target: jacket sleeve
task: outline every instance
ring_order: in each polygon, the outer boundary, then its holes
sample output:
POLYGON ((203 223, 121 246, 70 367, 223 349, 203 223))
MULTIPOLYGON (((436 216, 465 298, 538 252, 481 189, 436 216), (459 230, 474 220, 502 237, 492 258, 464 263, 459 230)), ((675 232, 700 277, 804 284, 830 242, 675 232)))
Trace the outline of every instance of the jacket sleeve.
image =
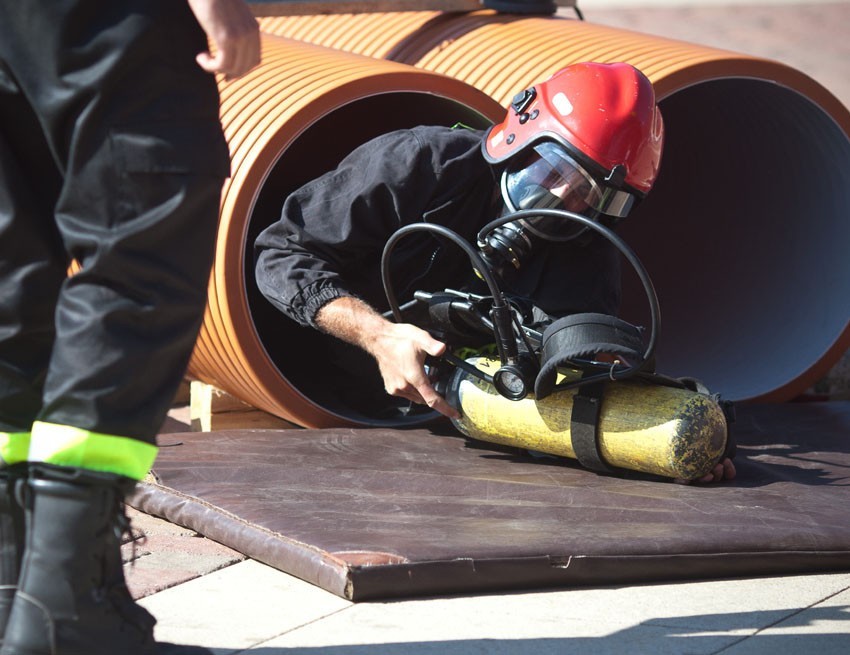
POLYGON ((405 130, 382 135, 352 151, 336 169, 308 183, 287 197, 283 206, 281 218, 262 232, 255 242, 256 280, 260 291, 280 311, 302 325, 315 327, 315 315, 323 305, 338 297, 356 295, 346 287, 344 271, 380 257, 386 240, 399 226, 419 220, 431 194, 436 174, 429 154, 414 132, 405 130))

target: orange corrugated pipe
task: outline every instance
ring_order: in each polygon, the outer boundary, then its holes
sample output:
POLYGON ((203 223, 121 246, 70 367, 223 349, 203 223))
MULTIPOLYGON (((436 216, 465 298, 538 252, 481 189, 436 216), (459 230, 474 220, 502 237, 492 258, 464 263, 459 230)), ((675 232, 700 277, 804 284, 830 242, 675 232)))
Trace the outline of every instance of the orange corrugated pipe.
POLYGON ((670 373, 698 376, 731 399, 775 402, 793 399, 824 375, 850 345, 850 316, 845 307, 850 288, 850 262, 836 244, 850 241, 850 113, 832 93, 802 72, 772 60, 558 16, 549 17, 505 15, 486 10, 462 14, 423 12, 272 18, 261 19, 261 29, 357 53, 384 58, 452 76, 475 86, 505 106, 516 92, 571 63, 627 61, 641 69, 653 82, 669 130, 661 176, 648 200, 623 226, 649 267, 663 270, 654 273, 666 318, 659 351, 659 365, 672 364, 670 373))
MULTIPOLYGON (((842 107, 840 102, 819 84, 801 72, 775 61, 702 45, 595 24, 564 16, 519 16, 483 10, 469 13, 407 12, 336 14, 259 18, 261 29, 268 33, 358 54, 387 59, 452 76, 476 87, 504 105, 524 86, 543 79, 570 63, 585 61, 613 62, 625 61, 639 68, 649 77, 661 99, 687 86, 722 77, 756 77, 787 85, 807 95, 830 112, 842 107)), ((845 112, 836 111, 846 129, 850 130, 845 112)))
MULTIPOLYGON (((500 114, 500 106, 478 90, 455 79, 393 62, 372 59, 269 35, 262 36, 263 64, 242 79, 220 83, 222 124, 231 150, 231 176, 223 187, 216 255, 209 287, 208 306, 188 372, 190 377, 213 384, 254 406, 303 426, 318 427, 351 423, 330 412, 294 388, 271 361, 257 334, 246 297, 245 269, 251 267, 252 245, 246 240, 256 201, 279 159, 320 120, 328 120, 338 110, 377 96, 385 97, 388 111, 394 108, 394 95, 415 94, 425 102, 444 102, 478 115, 485 122, 500 114)), ((357 131, 358 125, 337 124, 337 133, 357 131)), ((320 138, 334 140, 333 130, 320 138)), ((367 127, 372 131, 380 130, 380 124, 367 127)), ((383 116, 375 116, 375 122, 384 120, 383 116)))

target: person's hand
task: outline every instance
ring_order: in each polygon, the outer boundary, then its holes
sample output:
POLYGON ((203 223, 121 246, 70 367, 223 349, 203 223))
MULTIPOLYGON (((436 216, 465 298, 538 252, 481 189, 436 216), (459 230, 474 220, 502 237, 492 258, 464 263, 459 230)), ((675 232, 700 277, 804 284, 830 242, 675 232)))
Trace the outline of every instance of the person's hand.
POLYGON ((424 363, 427 356, 441 356, 446 350, 445 344, 431 337, 429 333, 411 324, 395 323, 388 322, 372 342, 370 351, 377 361, 388 394, 405 398, 413 402, 423 404, 450 418, 459 418, 459 413, 440 396, 433 387, 424 369, 424 363))
POLYGON ((450 418, 459 418, 459 413, 436 392, 424 369, 424 363, 427 356, 441 356, 445 351, 446 345, 430 336, 428 332, 414 325, 389 321, 360 299, 344 296, 330 301, 317 312, 316 323, 320 329, 368 352, 377 362, 388 394, 423 404, 450 418))
POLYGON ((188 0, 188 4, 208 38, 214 45, 215 53, 203 52, 198 54, 197 62, 206 72, 222 74, 228 80, 240 77, 260 63, 260 49, 259 25, 244 0, 188 0))
POLYGON ((711 471, 699 479, 691 480, 686 480, 676 479, 675 482, 681 484, 704 483, 719 482, 725 480, 733 480, 736 476, 736 469, 732 460, 728 458, 724 458, 721 462, 716 465, 711 471))
POLYGON ((696 481, 701 483, 718 482, 724 480, 731 480, 735 478, 736 474, 736 470, 734 464, 731 459, 726 458, 714 467, 712 471, 696 481))

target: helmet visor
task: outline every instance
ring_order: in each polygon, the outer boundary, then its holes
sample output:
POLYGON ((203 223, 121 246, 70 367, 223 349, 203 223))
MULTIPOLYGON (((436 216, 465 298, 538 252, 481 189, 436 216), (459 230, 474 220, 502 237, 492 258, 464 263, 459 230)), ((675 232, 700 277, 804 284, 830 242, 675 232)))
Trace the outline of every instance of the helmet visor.
MULTIPOLYGON (((618 217, 626 216, 635 198, 629 193, 601 185, 556 142, 544 141, 535 145, 525 157, 520 157, 509 165, 502 176, 502 191, 505 202, 512 211, 540 208, 565 210, 594 219, 600 212, 618 217)), ((539 237, 551 240, 569 240, 584 231, 585 227, 576 222, 554 217, 538 217, 523 220, 525 227, 539 237)))

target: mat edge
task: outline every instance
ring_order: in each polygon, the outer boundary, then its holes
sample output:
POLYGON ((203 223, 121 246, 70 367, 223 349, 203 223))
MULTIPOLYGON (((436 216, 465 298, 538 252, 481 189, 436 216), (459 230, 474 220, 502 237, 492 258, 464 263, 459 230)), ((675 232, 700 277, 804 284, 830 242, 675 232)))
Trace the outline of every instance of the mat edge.
POLYGON ((249 523, 222 509, 198 498, 158 484, 143 482, 126 502, 135 509, 167 520, 234 549, 250 558, 292 575, 350 601, 357 602, 428 596, 594 587, 732 578, 749 578, 780 575, 825 573, 850 570, 850 550, 700 553, 649 555, 581 555, 496 558, 462 558, 421 562, 401 562, 385 565, 357 565, 312 546, 249 523))
POLYGON ((205 537, 229 547, 253 559, 294 576, 344 598, 351 600, 350 567, 346 562, 308 544, 291 539, 246 521, 231 513, 194 496, 184 494, 174 489, 150 482, 139 482, 133 495, 127 498, 126 503, 135 509, 197 532, 205 537))

